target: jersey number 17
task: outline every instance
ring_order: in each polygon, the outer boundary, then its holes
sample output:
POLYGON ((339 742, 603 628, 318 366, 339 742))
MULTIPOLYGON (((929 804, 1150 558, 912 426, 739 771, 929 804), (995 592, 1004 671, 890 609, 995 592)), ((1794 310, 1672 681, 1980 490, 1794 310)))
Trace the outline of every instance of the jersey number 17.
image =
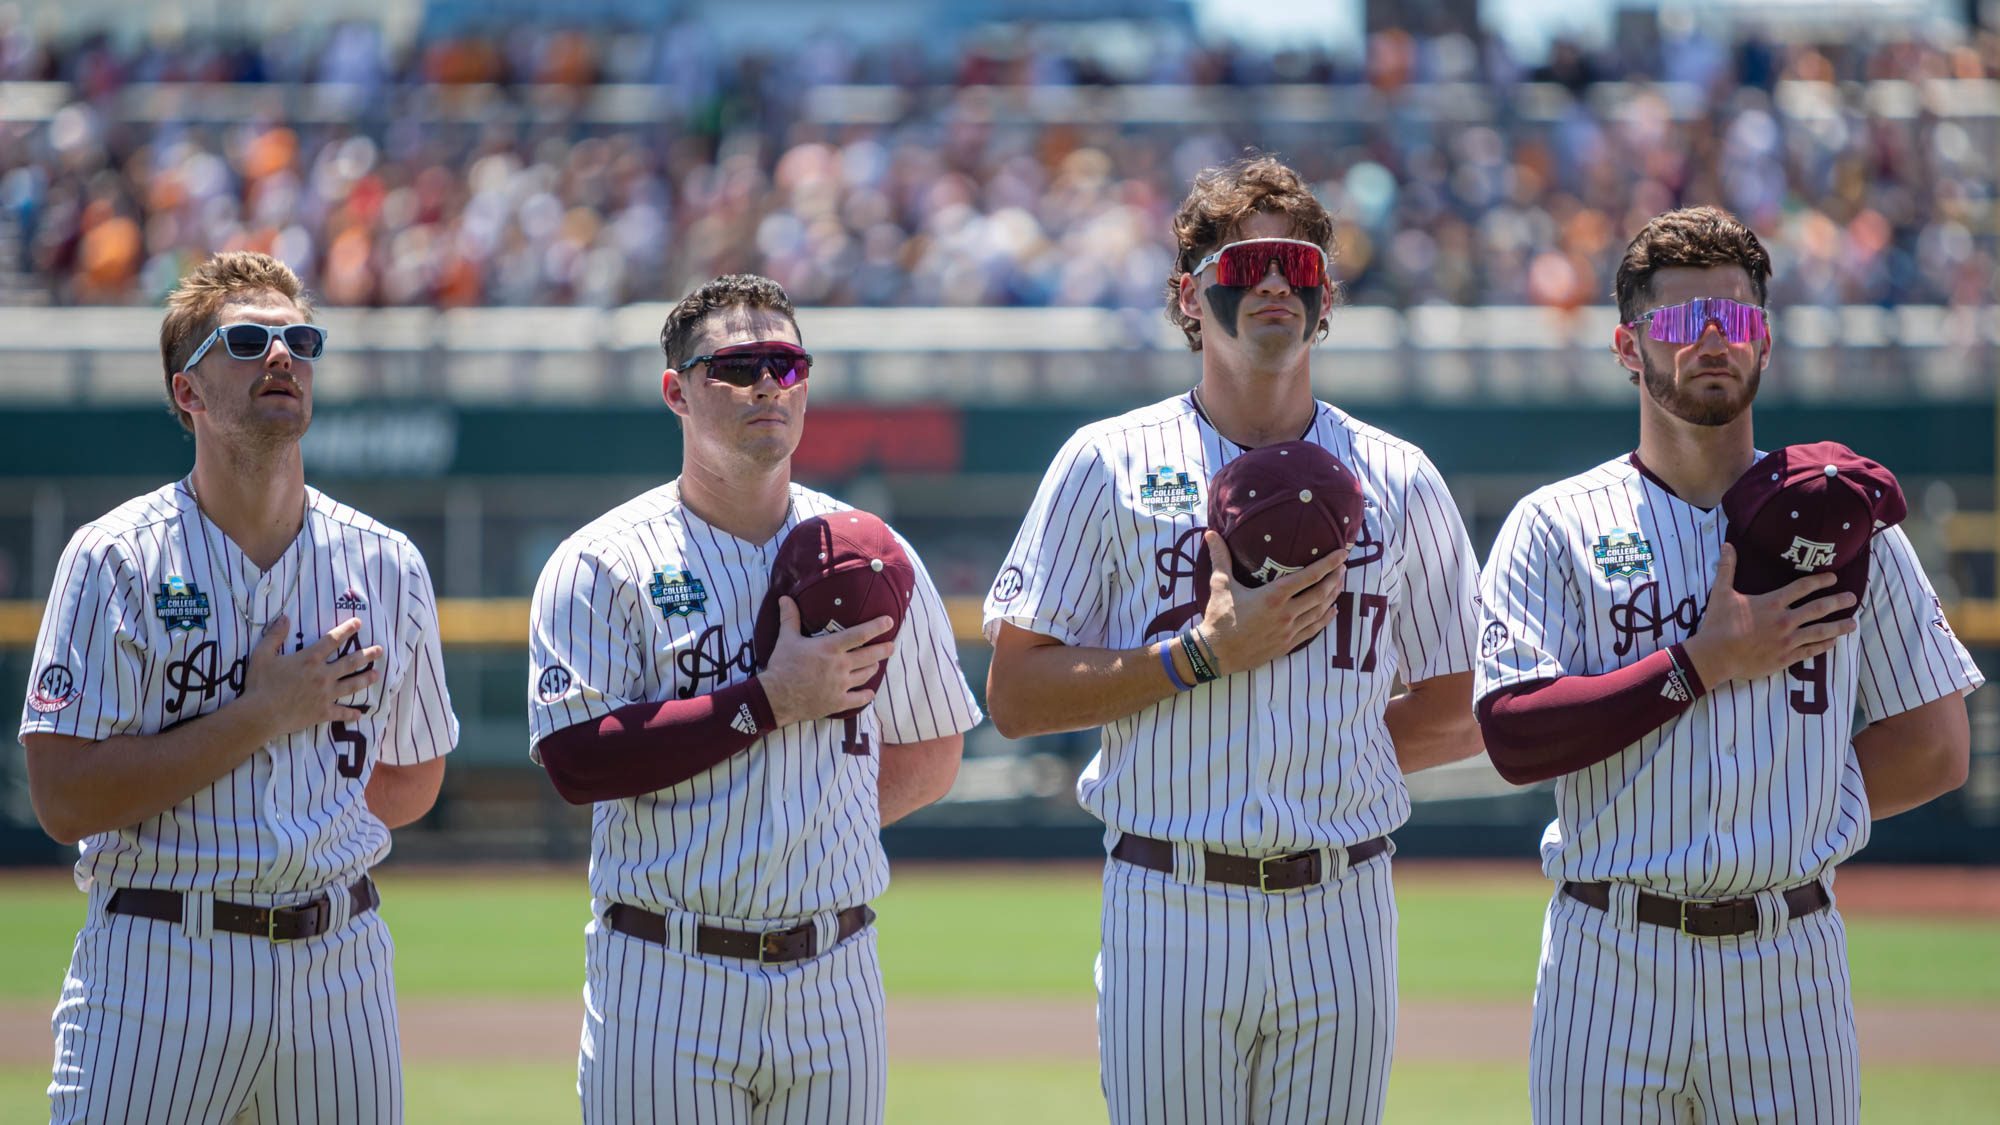
POLYGON ((1336 597, 1336 615, 1330 627, 1334 634, 1335 649, 1331 661, 1333 667, 1346 670, 1356 670, 1356 648, 1363 649, 1358 669, 1362 673, 1372 672, 1375 668, 1380 634, 1387 618, 1388 599, 1383 594, 1345 591, 1336 597))

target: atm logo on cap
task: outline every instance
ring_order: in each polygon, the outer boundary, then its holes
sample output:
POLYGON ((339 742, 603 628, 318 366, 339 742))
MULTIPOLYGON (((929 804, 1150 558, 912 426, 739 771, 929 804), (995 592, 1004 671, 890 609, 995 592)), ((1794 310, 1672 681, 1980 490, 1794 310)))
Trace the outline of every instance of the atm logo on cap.
POLYGON ((1649 576, 1654 556, 1653 550, 1648 542, 1636 532, 1615 528, 1609 534, 1598 537, 1593 553, 1597 564, 1602 568, 1605 578, 1649 576))
POLYGON ((1289 567, 1279 563, 1267 557, 1253 575, 1262 584, 1267 584, 1285 575, 1297 572, 1304 567, 1289 567))
POLYGON ((1812 541, 1796 535, 1791 545, 1780 557, 1786 561, 1792 562, 1797 570, 1804 572, 1812 572, 1829 566, 1834 562, 1835 544, 1812 541))

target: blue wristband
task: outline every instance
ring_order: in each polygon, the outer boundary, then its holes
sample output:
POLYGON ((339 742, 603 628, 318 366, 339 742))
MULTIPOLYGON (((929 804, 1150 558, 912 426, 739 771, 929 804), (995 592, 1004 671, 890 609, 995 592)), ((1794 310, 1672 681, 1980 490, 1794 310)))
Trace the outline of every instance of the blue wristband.
POLYGON ((1172 658, 1172 642, 1170 641, 1161 645, 1161 654, 1162 662, 1170 681, 1178 691, 1189 691, 1194 685, 1184 682, 1180 676, 1172 658))
POLYGON ((1219 674, 1205 656, 1201 645, 1198 641, 1199 632, 1198 627, 1179 636, 1179 642, 1189 658, 1197 685, 1219 679, 1219 674))

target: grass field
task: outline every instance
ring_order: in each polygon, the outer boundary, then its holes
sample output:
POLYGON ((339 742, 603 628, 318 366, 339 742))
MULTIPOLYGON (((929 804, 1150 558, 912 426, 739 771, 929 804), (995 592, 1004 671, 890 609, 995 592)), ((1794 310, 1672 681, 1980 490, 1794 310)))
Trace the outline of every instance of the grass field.
MULTIPOLYGON (((1045 871, 1016 867, 987 870, 920 867, 905 871, 878 904, 885 979, 892 996, 1089 998, 1097 938, 1099 883, 1084 867, 1060 866, 1045 871)), ((582 930, 589 909, 582 873, 399 874, 392 869, 379 878, 399 950, 398 979, 402 995, 551 997, 576 994, 581 982, 582 930)), ((1491 887, 1405 878, 1400 884, 1402 994, 1414 998, 1501 999, 1531 995, 1547 884, 1510 877, 1491 887)), ((2000 923, 1859 916, 1848 920, 1857 1001, 2000 1005, 2000 923)), ((83 898, 65 878, 8 882, 0 922, 0 1000, 52 999, 82 914, 83 898)))
MULTIPOLYGON (((1068 866, 1043 869, 906 867, 879 904, 885 984, 895 997, 1090 999, 1090 966, 1097 939, 1098 880, 1090 868, 1068 866)), ((581 928, 588 910, 581 872, 399 872, 393 868, 379 876, 399 949, 398 988, 407 1001, 489 996, 559 1000, 577 996, 582 974, 581 928)), ((1523 1000, 1530 996, 1546 885, 1531 877, 1449 882, 1413 877, 1400 879, 1402 996, 1409 999, 1523 1000)), ((1070 1062, 893 1063, 889 1122, 1060 1125, 1104 1120, 1093 1060, 1070 1062)), ((1995 1007, 2000 996, 2000 922, 1864 917, 1848 918, 1857 1002, 1995 1007)), ((421 1062, 406 1071, 410 1122, 524 1123, 575 1120, 573 1063, 469 1065, 421 1062)), ((34 878, 0 882, 0 1003, 52 1004, 84 901, 63 878, 34 878)), ((1517 1065, 1403 1062, 1392 1074, 1389 1119, 1400 1124, 1526 1122, 1525 1079, 1517 1065)), ((1876 1066, 1864 1069, 1864 1119, 1871 1123, 1993 1121, 2000 1101, 2000 1076, 1992 1068, 1876 1066)), ((0 1122, 33 1121, 48 1074, 42 1067, 0 1066, 0 1122)))

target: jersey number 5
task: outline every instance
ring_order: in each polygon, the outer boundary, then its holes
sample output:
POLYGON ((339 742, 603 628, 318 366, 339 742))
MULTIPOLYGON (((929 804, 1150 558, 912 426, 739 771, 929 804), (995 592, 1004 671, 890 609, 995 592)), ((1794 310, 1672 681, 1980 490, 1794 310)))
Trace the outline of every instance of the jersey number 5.
POLYGON ((1374 593, 1359 593, 1357 614, 1357 594, 1345 590, 1336 597, 1336 615, 1330 627, 1334 631, 1335 649, 1331 662, 1334 668, 1352 670, 1356 668, 1355 649, 1362 646, 1364 630, 1366 645, 1358 667, 1361 672, 1372 672, 1376 664, 1376 652, 1388 605, 1386 596, 1374 593))
MULTIPOLYGON (((340 776, 359 779, 363 774, 368 747, 367 737, 361 732, 351 729, 344 721, 332 721, 332 739, 343 746, 337 752, 337 770, 340 776)), ((352 704, 359 712, 367 713, 368 707, 364 704, 352 704)))
POLYGON ((1827 654, 1822 653, 1808 660, 1795 663, 1788 668, 1788 676, 1803 686, 1789 690, 1789 702, 1792 709, 1802 715, 1823 715, 1829 708, 1826 680, 1828 668, 1827 654))

